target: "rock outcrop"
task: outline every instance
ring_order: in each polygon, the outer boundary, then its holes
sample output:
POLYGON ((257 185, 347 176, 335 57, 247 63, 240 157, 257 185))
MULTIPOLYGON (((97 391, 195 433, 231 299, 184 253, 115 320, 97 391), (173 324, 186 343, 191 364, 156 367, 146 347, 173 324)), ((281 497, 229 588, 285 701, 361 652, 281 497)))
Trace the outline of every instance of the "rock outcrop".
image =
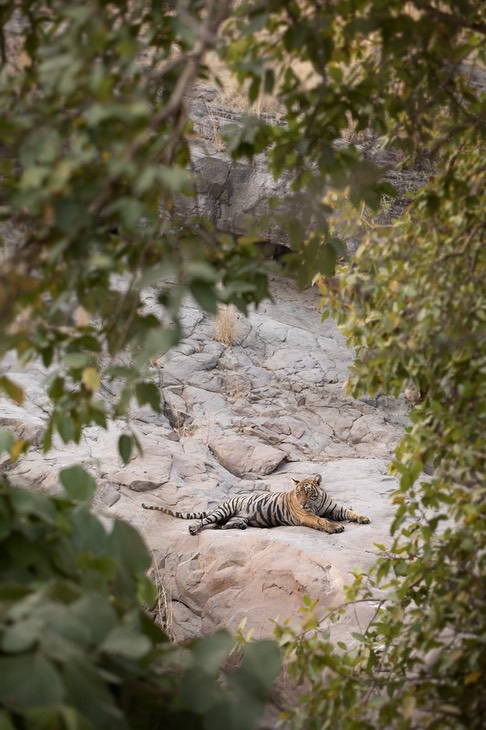
MULTIPOLYGON (((219 103, 216 88, 208 84, 198 84, 187 101, 187 111, 193 123, 195 134, 191 142, 191 166, 196 174, 197 194, 195 198, 178 198, 178 211, 184 215, 202 214, 220 231, 237 235, 245 234, 250 231, 277 246, 290 245, 287 234, 278 220, 278 213, 289 212, 290 202, 285 200, 289 193, 289 178, 285 175, 276 181, 267 168, 265 154, 256 155, 251 161, 234 161, 226 151, 222 138, 225 129, 241 127, 243 112, 219 103)), ((274 114, 262 114, 261 118, 267 123, 280 124, 278 116, 274 114)))
MULTIPOLYGON (((342 587, 355 567, 367 568, 374 560, 376 543, 386 543, 393 512, 387 495, 396 487, 385 467, 406 423, 405 403, 384 397, 356 400, 344 396, 343 386, 351 356, 331 319, 322 324, 317 310, 318 294, 313 290, 298 292, 290 279, 274 278, 272 285, 274 302, 266 301, 246 319, 238 319, 237 345, 226 347, 217 341, 214 321, 188 302, 183 309, 184 340, 152 366, 152 378, 160 386, 165 412, 156 415, 146 407, 132 406, 129 419, 143 446, 144 456, 136 454, 125 467, 117 454, 117 439, 126 424, 117 421, 108 431, 95 427, 87 429, 79 446, 56 444, 46 456, 39 446, 49 403, 42 383, 46 373, 38 363, 22 368, 13 358, 3 362, 12 378, 25 387, 28 399, 22 408, 4 399, 0 401, 0 424, 34 439, 34 447, 14 465, 3 463, 17 483, 52 492, 58 489, 58 469, 80 462, 96 476, 99 484, 93 508, 106 519, 119 516, 137 526, 153 553, 157 579, 161 584, 174 637, 183 639, 224 626, 234 631, 243 617, 256 636, 269 636, 272 631, 271 619, 295 617, 305 594, 318 599, 320 616, 342 599, 342 587), (347 524, 342 534, 329 535, 302 527, 224 531, 206 530, 195 538, 188 533, 188 522, 141 508, 143 502, 183 511, 206 510, 229 496, 248 491, 292 489, 291 477, 297 478, 320 472, 326 489, 339 502, 371 517, 371 525, 347 524)), ((155 292, 147 292, 147 307, 156 306, 155 292)), ((101 397, 113 397, 102 386, 101 397)))
MULTIPOLYGON (((301 216, 303 206, 308 217, 308 231, 312 231, 314 210, 305 191, 290 193, 290 176, 284 173, 277 181, 267 169, 265 153, 256 155, 250 160, 234 161, 226 151, 226 146, 222 139, 240 126, 245 112, 221 103, 217 88, 208 83, 198 83, 186 101, 188 115, 192 120, 195 134, 191 140, 191 166, 196 175, 196 198, 178 197, 176 210, 182 216, 201 214, 215 225, 218 230, 235 235, 251 234, 261 236, 271 254, 279 255, 293 247, 281 217, 301 216)), ((426 159, 416 161, 413 166, 402 166, 397 155, 389 150, 383 150, 376 135, 369 129, 354 138, 336 140, 336 146, 355 145, 364 159, 368 159, 383 169, 384 178, 396 188, 397 196, 390 199, 379 220, 386 222, 402 214, 410 202, 410 193, 423 185, 433 170, 426 159)), ((283 117, 276 113, 260 112, 254 120, 274 125, 283 125, 283 117)), ((348 252, 355 253, 360 238, 353 237, 346 240, 348 252)), ((319 196, 314 205, 320 206, 319 196)))

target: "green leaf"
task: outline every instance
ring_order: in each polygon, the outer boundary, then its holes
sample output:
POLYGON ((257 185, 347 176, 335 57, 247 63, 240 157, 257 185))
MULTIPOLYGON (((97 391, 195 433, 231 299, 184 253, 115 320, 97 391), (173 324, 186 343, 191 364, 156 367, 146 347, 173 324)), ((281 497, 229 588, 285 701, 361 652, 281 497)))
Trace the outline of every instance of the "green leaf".
POLYGON ((131 589, 136 590, 135 582, 131 578, 138 573, 144 573, 150 566, 152 561, 144 542, 138 532, 130 525, 120 520, 116 520, 108 537, 108 545, 117 558, 120 571, 123 574, 122 579, 128 581, 125 585, 130 585, 131 589))
POLYGON ((84 717, 71 706, 60 706, 30 709, 26 714, 26 720, 28 728, 34 730, 94 730, 93 725, 84 717))
POLYGON ((257 76, 253 76, 249 87, 248 94, 249 100, 251 103, 255 102, 259 95, 261 83, 261 77, 257 76))
POLYGON ((246 647, 241 665, 231 676, 233 686, 236 682, 241 688, 244 685, 249 691, 253 692, 253 688, 258 684, 261 691, 265 692, 271 685, 279 673, 281 666, 281 653, 277 644, 270 640, 263 640, 257 642, 251 643, 246 647))
POLYGON ((188 170, 176 166, 168 167, 164 165, 161 165, 158 172, 158 177, 165 186, 174 193, 181 193, 190 196, 194 194, 194 185, 192 176, 188 170))
POLYGON ((250 35, 256 33, 264 28, 267 22, 269 17, 269 13, 263 10, 259 9, 254 13, 251 19, 245 25, 245 34, 250 35))
POLYGON ((64 386, 65 382, 63 378, 57 375, 49 383, 48 390, 48 394, 51 399, 56 400, 62 396, 64 392, 64 386))
POLYGON ((48 426, 44 434, 43 441, 43 452, 44 454, 48 452, 52 446, 53 426, 52 420, 48 426))
POLYGON ((136 362, 140 367, 145 365, 154 355, 161 355, 168 351, 179 340, 179 335, 178 330, 162 328, 160 329, 151 329, 144 340, 141 351, 137 357, 136 362))
POLYGON ((9 488, 10 498, 13 509, 20 515, 24 517, 29 516, 34 516, 41 519, 49 525, 54 525, 56 520, 56 510, 54 504, 43 495, 38 492, 15 488, 9 488))
POLYGON ((4 451, 10 453, 11 450, 16 440, 14 435, 9 431, 5 429, 0 429, 0 454, 4 451))
POLYGON ((126 434, 122 434, 119 438, 118 443, 118 450, 122 459, 125 464, 128 464, 131 456, 132 450, 132 437, 126 434))
POLYGON ((23 712, 31 708, 35 707, 61 703, 64 699, 65 693, 59 674, 52 663, 39 653, 30 653, 6 658, 0 656, 0 702, 6 707, 17 712, 23 712))
POLYGON ((71 604, 69 608, 71 615, 84 626, 89 633, 89 640, 93 645, 97 645, 104 640, 106 636, 117 622, 117 615, 114 609, 110 603, 110 598, 101 592, 93 592, 85 592, 79 599, 71 604))
POLYGON ((271 69, 266 69, 264 79, 264 94, 272 94, 275 84, 275 72, 271 69))
POLYGON ((123 225, 130 229, 136 228, 139 224, 143 214, 144 210, 139 201, 133 198, 124 198, 119 201, 119 212, 123 225))
POLYGON ((156 584, 145 575, 141 575, 137 582, 137 596, 140 604, 145 604, 150 610, 157 604, 158 593, 156 584))
POLYGON ((68 443, 72 440, 75 440, 76 432, 76 426, 73 420, 70 415, 66 414, 56 414, 55 422, 58 431, 64 443, 68 443))
POLYGON ((278 674, 280 667, 280 651, 275 642, 269 641, 251 643, 245 647, 245 652, 241 665, 228 676, 227 680, 232 692, 231 699, 223 696, 219 702, 214 702, 205 709, 207 716, 207 728, 230 727, 234 730, 244 730, 251 727, 257 727, 265 706, 268 690, 278 674))
POLYGON ((151 643, 149 639, 143 635, 128 628, 121 626, 115 628, 110 632, 101 645, 100 649, 105 652, 111 654, 120 655, 130 659, 138 660, 143 658, 151 649, 151 643))
POLYGON ((81 377, 83 384, 88 391, 94 392, 98 391, 100 386, 100 377, 99 373, 96 368, 92 367, 88 367, 83 370, 81 377))
POLYGON ((337 237, 338 236, 334 236, 330 238, 328 245, 333 248, 337 256, 346 256, 347 250, 345 245, 341 238, 337 237))
POLYGON ((72 538, 73 546, 75 550, 81 553, 89 552, 89 553, 103 558, 103 562, 97 562, 98 568, 104 579, 113 579, 116 573, 114 562, 117 560, 117 556, 111 555, 109 547, 109 536, 100 521, 91 513, 87 504, 76 505, 76 509, 69 514, 69 522, 74 526, 74 532, 72 538))
POLYGON ((215 284, 220 278, 217 272, 210 264, 200 261, 194 261, 189 263, 187 268, 191 281, 203 282, 207 284, 215 284))
POLYGON ((194 664, 204 670, 205 673, 216 677, 233 646, 233 641, 229 634, 225 631, 218 631, 212 635, 199 640, 192 645, 192 657, 194 664))
POLYGON ((63 361, 65 366, 71 369, 82 369, 92 364, 94 358, 90 355, 82 353, 71 353, 64 356, 63 361))
POLYGON ((136 394, 137 400, 140 405, 149 404, 155 412, 159 413, 161 412, 160 399, 160 391, 154 383, 146 382, 136 384, 136 394))
POLYGON ((127 727, 120 709, 116 706, 114 697, 108 690, 102 673, 95 668, 87 658, 82 657, 67 662, 63 669, 63 676, 70 703, 96 727, 111 730, 123 729, 127 727), (89 702, 85 701, 89 697, 89 702))
POLYGON ((107 428, 107 415, 105 411, 105 407, 103 403, 99 402, 93 402, 91 409, 91 417, 93 422, 105 429, 107 428))
MULTIPOLYGON (((199 668, 194 668, 184 673, 181 683, 178 704, 190 711, 198 714, 207 716, 213 709, 217 714, 221 707, 222 699, 222 691, 217 685, 216 679, 212 676, 199 668)), ((219 727, 229 727, 224 722, 219 727)))
POLYGON ((22 388, 16 384, 4 375, 0 377, 0 386, 13 401, 18 405, 22 405, 24 401, 24 392, 22 388))
POLYGON ((31 617, 7 627, 2 637, 0 644, 3 651, 7 654, 24 652, 32 648, 38 642, 41 637, 45 627, 44 622, 35 617, 31 617))
POLYGON ((132 393, 132 389, 130 385, 126 385, 122 390, 120 397, 116 405, 115 412, 115 416, 118 417, 125 414, 129 406, 132 393))
MULTIPOLYGON (((167 644, 171 643, 168 636, 161 627, 157 624, 143 611, 142 611, 139 618, 140 626, 141 631, 150 639, 153 645, 167 644)), ((175 650, 177 654, 177 648, 175 650)))
POLYGON ((92 476, 88 473, 79 465, 75 465, 64 469, 60 473, 60 480, 69 496, 73 499, 78 500, 88 500, 93 496, 96 490, 96 482, 92 476))
POLYGON ((216 315, 217 311, 217 299, 212 285, 201 281, 193 280, 190 285, 190 290, 195 300, 200 307, 212 315, 216 315))
POLYGON ((89 215, 85 205, 81 202, 74 201, 69 199, 65 199, 56 202, 55 207, 55 214, 58 226, 62 232, 68 235, 72 235, 77 232, 86 227, 87 223, 89 224, 89 215))
MULTIPOLYGON (((319 272, 327 276, 331 276, 335 273, 336 261, 337 245, 327 244, 321 247, 320 255, 318 265, 319 263, 319 272)), ((336 242, 340 239, 331 239, 336 242)))

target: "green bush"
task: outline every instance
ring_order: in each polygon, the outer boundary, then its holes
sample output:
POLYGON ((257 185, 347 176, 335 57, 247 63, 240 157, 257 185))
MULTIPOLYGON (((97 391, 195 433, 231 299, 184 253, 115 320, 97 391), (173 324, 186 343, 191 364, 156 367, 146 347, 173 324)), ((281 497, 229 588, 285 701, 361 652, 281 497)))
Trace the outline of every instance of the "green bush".
POLYGON ((294 727, 354 730, 368 728, 478 730, 483 727, 486 702, 486 258, 484 212, 486 208, 486 170, 482 145, 458 136, 443 151, 433 182, 417 195, 406 215, 389 226, 371 225, 351 265, 344 266, 337 283, 320 280, 325 302, 330 305, 357 355, 349 379, 349 390, 356 396, 365 393, 399 393, 411 387, 416 402, 410 413, 411 424, 397 449, 392 468, 399 478, 399 487, 393 497, 395 510, 390 547, 377 546, 381 555, 368 575, 359 573, 348 591, 349 602, 370 602, 377 610, 369 625, 354 635, 353 647, 337 646, 318 630, 301 639, 283 626, 279 633, 293 659, 292 666, 295 678, 311 680, 311 688, 294 715, 294 727), (422 474, 426 465, 431 477, 422 474))
MULTIPOLYGON (((147 616, 141 603, 153 603, 155 587, 145 576, 152 560, 140 536, 130 525, 116 519, 108 530, 90 512, 86 503, 66 496, 49 497, 12 486, 3 478, 0 483, 0 727, 34 730, 88 730, 96 728, 209 728, 225 727, 244 730, 255 726, 263 708, 267 690, 279 668, 279 652, 270 641, 250 645, 238 669, 226 676, 226 689, 220 682, 221 669, 235 642, 225 631, 180 647, 170 643, 165 635, 147 616)), ((67 473, 63 480, 72 485, 73 473, 67 473)))

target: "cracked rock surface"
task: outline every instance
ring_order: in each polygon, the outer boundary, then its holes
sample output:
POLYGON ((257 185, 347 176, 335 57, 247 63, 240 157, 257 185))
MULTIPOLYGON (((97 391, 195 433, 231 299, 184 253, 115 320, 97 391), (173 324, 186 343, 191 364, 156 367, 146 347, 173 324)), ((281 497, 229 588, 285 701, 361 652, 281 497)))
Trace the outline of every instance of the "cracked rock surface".
MULTIPOLYGON (((95 474, 99 486, 92 506, 105 520, 120 516, 139 529, 153 553, 156 578, 160 580, 173 635, 180 640, 225 626, 233 631, 246 616, 246 631, 253 628, 255 637, 272 635, 272 619, 297 617, 305 593, 318 600, 320 616, 343 599, 343 587, 354 567, 368 568, 374 561, 377 543, 387 544, 393 512, 389 497, 396 485, 386 466, 407 422, 405 402, 384 397, 354 400, 343 393, 351 354, 331 319, 322 323, 317 308, 319 297, 315 290, 298 291, 290 279, 274 277, 271 283, 273 302, 266 301, 246 319, 239 317, 236 344, 226 347, 217 341, 215 323, 188 301, 183 312, 184 339, 178 346, 152 364, 152 377, 161 390, 164 413, 156 414, 133 403, 128 418, 145 451, 124 466, 117 452, 117 441, 126 424, 121 421, 110 425, 108 432, 95 426, 86 430, 79 446, 63 444, 58 440, 47 455, 42 454, 40 444, 49 406, 43 383, 47 373, 38 363, 22 368, 13 357, 1 364, 28 393, 24 407, 0 399, 0 425, 33 440, 33 448, 14 465, 2 462, 15 482, 44 491, 59 491, 58 470, 79 462, 95 474), (255 490, 291 490, 292 480, 320 472, 323 486, 337 502, 371 518, 371 525, 346 524, 344 533, 329 535, 302 526, 224 531, 207 529, 194 538, 188 531, 189 522, 141 508, 141 502, 183 512, 205 510, 234 495, 255 490)), ((352 625, 339 628, 343 636, 374 610, 363 604, 352 625)), ((100 397, 112 398, 107 386, 101 388, 100 397)), ((147 309, 156 300, 147 292, 147 309)))

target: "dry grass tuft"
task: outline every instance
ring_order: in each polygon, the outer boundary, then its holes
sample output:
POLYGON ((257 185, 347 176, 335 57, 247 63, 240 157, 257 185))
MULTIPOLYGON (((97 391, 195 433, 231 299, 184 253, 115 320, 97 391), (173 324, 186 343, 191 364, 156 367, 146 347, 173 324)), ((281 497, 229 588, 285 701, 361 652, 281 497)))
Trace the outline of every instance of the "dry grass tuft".
POLYGON ((168 586, 167 581, 155 563, 149 575, 155 584, 157 589, 157 602, 154 608, 148 612, 152 619, 166 634, 171 642, 175 641, 173 629, 172 597, 171 592, 168 586))
POLYGON ((151 608, 147 606, 144 608, 147 614, 152 620, 156 624, 165 632, 170 641, 175 642, 175 637, 173 627, 172 594, 166 577, 159 567, 157 561, 156 554, 149 540, 146 530, 142 526, 141 530, 145 542, 152 556, 152 566, 148 574, 149 579, 155 584, 157 591, 156 605, 151 608))
POLYGON ((216 333, 215 338, 225 346, 230 346, 236 344, 238 341, 238 313, 236 307, 233 305, 221 305, 215 319, 215 323, 216 333))
MULTIPOLYGON (((263 115, 278 116, 285 112, 285 107, 279 99, 279 91, 281 87, 285 64, 272 66, 276 76, 276 84, 273 93, 269 94, 261 92, 256 100, 251 104, 248 99, 248 83, 240 85, 236 77, 216 53, 212 50, 206 57, 209 73, 208 81, 214 85, 219 90, 215 102, 224 106, 228 106, 241 111, 248 112, 257 116, 263 115)), ((292 71, 300 79, 300 83, 303 89, 308 89, 312 88, 321 81, 321 77, 315 72, 311 63, 306 61, 300 61, 293 59, 292 64, 292 71)), ((285 60, 289 64, 289 59, 285 60)))

